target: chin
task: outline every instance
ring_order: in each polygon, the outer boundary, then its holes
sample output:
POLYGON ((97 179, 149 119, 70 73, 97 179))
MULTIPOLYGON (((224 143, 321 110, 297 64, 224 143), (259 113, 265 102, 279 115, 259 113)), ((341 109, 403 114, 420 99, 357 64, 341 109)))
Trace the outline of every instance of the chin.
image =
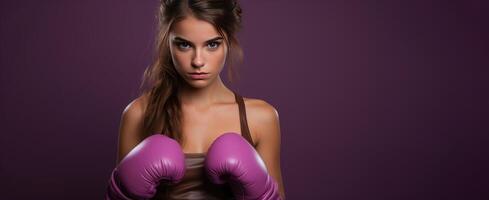
POLYGON ((197 89, 203 88, 207 87, 211 83, 210 79, 203 79, 201 80, 186 80, 187 84, 191 87, 197 89))

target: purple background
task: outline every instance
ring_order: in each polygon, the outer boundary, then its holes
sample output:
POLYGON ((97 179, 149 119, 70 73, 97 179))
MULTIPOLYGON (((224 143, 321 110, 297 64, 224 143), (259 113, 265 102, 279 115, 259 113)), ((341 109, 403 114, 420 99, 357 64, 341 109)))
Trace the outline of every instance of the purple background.
MULTIPOLYGON (((245 54, 240 82, 228 85, 244 96, 263 99, 275 106, 280 114, 282 138, 282 167, 287 199, 489 199, 489 69, 489 5, 484 0, 444 1, 312 1, 293 1, 263 0, 259 1, 242 1, 244 25, 239 37, 245 54)), ((1 157, 0 170, 2 199, 102 199, 109 175, 115 164, 120 116, 126 105, 135 98, 143 70, 151 60, 157 0, 27 1, 2 0, 0 4, 0 89, 1 157)))

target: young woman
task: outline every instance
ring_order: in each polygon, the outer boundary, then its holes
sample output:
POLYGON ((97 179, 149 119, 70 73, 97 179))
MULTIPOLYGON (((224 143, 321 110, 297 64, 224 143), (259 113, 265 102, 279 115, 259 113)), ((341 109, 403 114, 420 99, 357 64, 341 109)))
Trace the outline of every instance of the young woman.
MULTIPOLYGON (((128 159, 139 156, 134 149, 138 149, 140 154, 148 148, 150 142, 145 142, 146 147, 139 147, 143 141, 153 135, 164 135, 177 142, 183 153, 185 162, 184 171, 171 172, 172 178, 156 178, 172 184, 158 184, 156 193, 149 195, 152 199, 219 199, 248 198, 273 199, 273 182, 276 186, 276 196, 280 195, 281 199, 286 199, 282 180, 280 162, 280 128, 277 109, 261 99, 244 98, 224 85, 219 74, 224 66, 231 67, 235 60, 242 60, 242 53, 236 35, 241 26, 241 8, 236 0, 162 0, 159 11, 159 32, 157 36, 157 52, 154 63, 145 71, 143 85, 148 87, 143 89, 141 95, 130 103, 125 109, 121 118, 117 164, 119 165, 135 162, 128 159), (216 184, 209 180, 209 173, 220 173, 203 168, 211 168, 212 162, 219 162, 221 154, 228 151, 232 152, 234 147, 241 148, 235 153, 249 152, 248 157, 256 151, 266 168, 264 183, 258 183, 255 177, 246 179, 252 183, 243 185, 243 180, 238 184, 231 181, 227 184, 216 184), (211 159, 208 151, 220 137, 229 132, 238 133, 245 143, 250 143, 251 150, 239 143, 226 142, 228 146, 214 147, 213 152, 219 151, 211 159), (231 187, 244 188, 246 192, 265 188, 259 197, 248 194, 241 196, 231 187), (255 184, 257 188, 245 188, 255 184)), ((117 169, 112 181, 112 193, 127 193, 128 187, 123 185, 123 172, 129 167, 117 169)), ((169 167, 173 170, 179 167, 178 156, 170 155, 175 160, 158 161, 165 164, 178 163, 169 167)), ((260 164, 251 163, 242 159, 242 169, 246 175, 247 166, 260 166, 260 164)), ((176 146, 172 142, 165 138, 157 148, 176 146)), ((158 149, 163 155, 169 149, 158 149)), ((130 198, 131 194, 125 194, 123 199, 130 198)), ((131 163, 131 167, 143 165, 131 163)), ((157 170, 162 168, 158 165, 157 170)))

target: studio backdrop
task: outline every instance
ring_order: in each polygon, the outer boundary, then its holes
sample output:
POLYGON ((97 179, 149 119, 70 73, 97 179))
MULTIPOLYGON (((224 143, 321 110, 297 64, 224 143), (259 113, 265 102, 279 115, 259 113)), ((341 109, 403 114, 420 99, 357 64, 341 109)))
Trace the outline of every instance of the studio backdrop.
MULTIPOLYGON (((243 27, 238 36, 244 51, 244 61, 238 69, 239 79, 233 82, 227 79, 226 66, 221 75, 227 85, 245 97, 263 99, 275 107, 279 114, 281 134, 281 159, 282 173, 287 199, 325 199, 344 200, 365 199, 378 200, 489 199, 489 72, 489 7, 487 1, 470 0, 450 1, 375 1, 345 0, 318 1, 242 0, 243 27)), ((120 118, 125 107, 137 96, 142 74, 152 60, 158 0, 96 0, 74 1, 48 0, 3 0, 0 4, 0 181, 1 199, 103 199, 110 173, 115 166, 120 118)))

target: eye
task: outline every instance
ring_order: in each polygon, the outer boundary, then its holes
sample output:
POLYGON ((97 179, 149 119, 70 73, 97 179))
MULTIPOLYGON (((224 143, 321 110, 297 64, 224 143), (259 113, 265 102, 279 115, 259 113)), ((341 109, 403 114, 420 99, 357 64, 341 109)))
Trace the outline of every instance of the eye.
POLYGON ((215 49, 219 47, 220 43, 221 42, 211 42, 207 45, 209 45, 211 49, 215 49))
POLYGON ((186 42, 176 42, 176 45, 181 49, 185 49, 189 47, 190 45, 186 42))

